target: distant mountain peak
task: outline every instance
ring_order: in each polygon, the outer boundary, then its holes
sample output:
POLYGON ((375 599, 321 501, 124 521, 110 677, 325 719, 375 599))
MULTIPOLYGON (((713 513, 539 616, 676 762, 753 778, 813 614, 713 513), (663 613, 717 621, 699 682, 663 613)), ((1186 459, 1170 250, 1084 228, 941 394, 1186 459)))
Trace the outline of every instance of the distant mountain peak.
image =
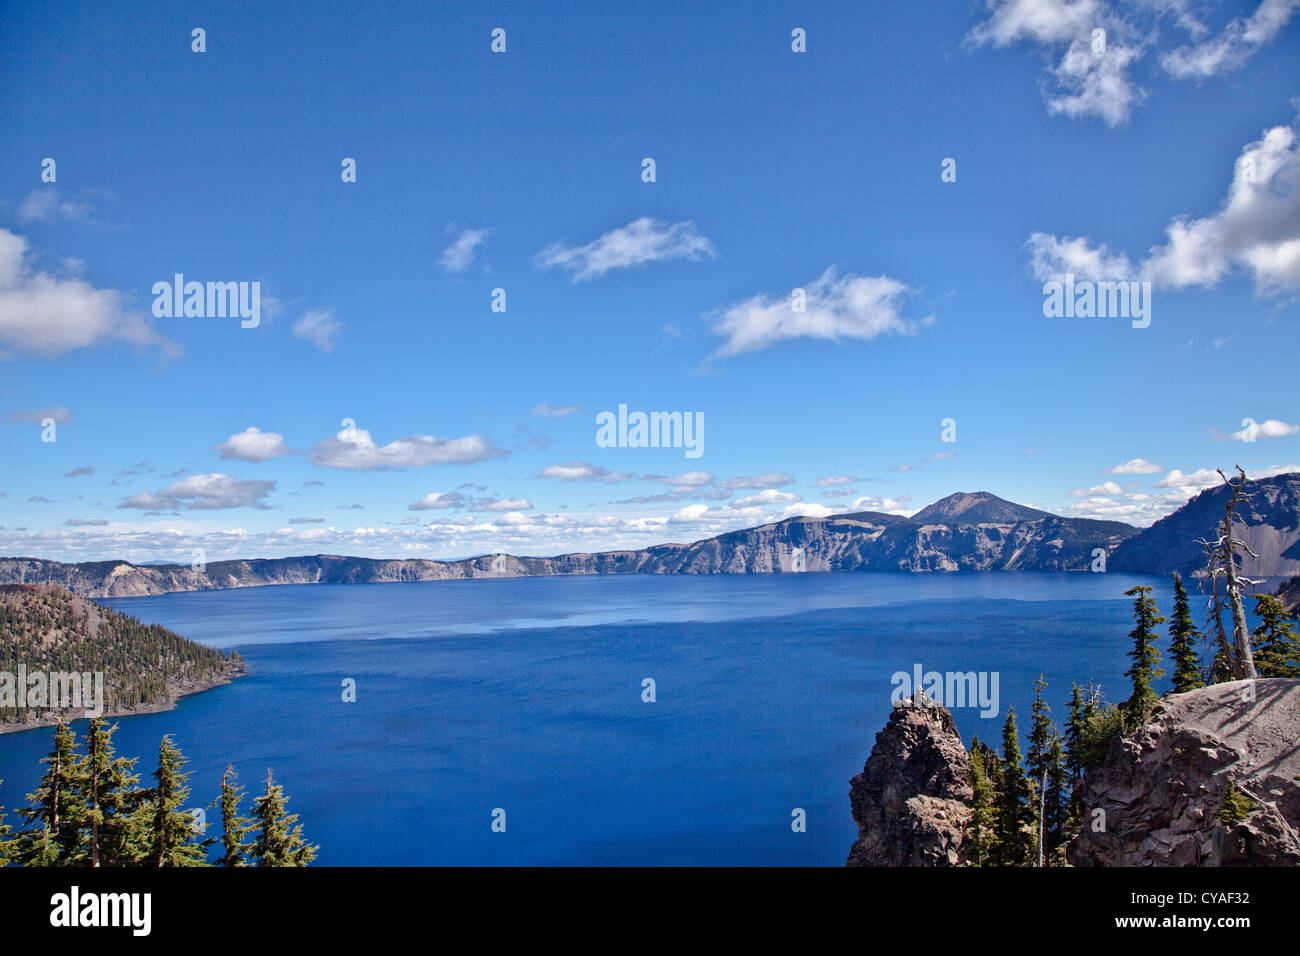
POLYGON ((988 492, 954 493, 928 506, 915 514, 912 520, 927 524, 953 524, 1010 523, 1022 521, 1035 521, 1054 516, 1051 513, 1031 508, 1008 501, 988 492))

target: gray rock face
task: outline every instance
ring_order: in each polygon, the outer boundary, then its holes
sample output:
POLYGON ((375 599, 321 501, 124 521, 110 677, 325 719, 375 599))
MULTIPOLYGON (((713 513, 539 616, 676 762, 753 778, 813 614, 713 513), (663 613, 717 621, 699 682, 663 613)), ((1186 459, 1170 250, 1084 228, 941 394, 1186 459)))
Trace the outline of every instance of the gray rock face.
POLYGON ((895 708, 885 728, 880 732, 862 773, 852 778, 850 796, 853 816, 860 833, 849 854, 846 866, 964 866, 963 845, 970 812, 967 803, 971 798, 968 756, 949 710, 925 699, 923 694, 895 708), (919 699, 921 706, 910 705, 919 699))
MULTIPOLYGON (((1229 494, 1227 487, 1220 485, 1202 492, 1177 511, 1120 545, 1108 561, 1109 570, 1156 574, 1176 572, 1186 575, 1198 573, 1204 568, 1206 558, 1198 539, 1215 540, 1229 494)), ((1300 474, 1291 473, 1246 482, 1246 492, 1252 497, 1237 510, 1245 525, 1241 537, 1256 555, 1241 555, 1242 574, 1255 579, 1300 574, 1300 474)))
POLYGON ((1300 866, 1300 680, 1273 678, 1220 684, 1163 699, 1150 721, 1131 737, 1115 739, 1104 762, 1087 773, 1078 790, 1084 812, 1084 827, 1067 849, 1069 861, 1076 866, 1300 866), (1252 809, 1243 821, 1225 824, 1219 817, 1231 780, 1238 791, 1249 796, 1252 809))
POLYGON ((0 583, 56 583, 91 597, 135 596, 180 591, 314 583, 365 583, 554 575, 639 573, 656 574, 791 573, 827 571, 1087 570, 1097 547, 1109 552, 1138 530, 1122 523, 1056 517, 982 493, 955 495, 925 509, 936 521, 867 512, 819 518, 797 517, 688 544, 665 544, 640 550, 566 554, 553 557, 518 557, 499 553, 459 561, 387 560, 328 555, 210 562, 202 572, 185 565, 140 566, 118 561, 66 564, 33 558, 0 558, 0 583))

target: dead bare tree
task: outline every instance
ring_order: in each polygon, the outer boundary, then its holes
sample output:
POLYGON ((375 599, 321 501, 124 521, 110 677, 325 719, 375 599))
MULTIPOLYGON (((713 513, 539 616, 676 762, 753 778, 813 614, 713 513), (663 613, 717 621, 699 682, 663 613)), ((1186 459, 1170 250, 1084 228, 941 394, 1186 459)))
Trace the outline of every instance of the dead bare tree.
POLYGON ((1201 538, 1200 542, 1207 553, 1207 575, 1212 589, 1210 617, 1219 651, 1227 662, 1233 680, 1255 679, 1257 675, 1244 603, 1243 588, 1261 583, 1242 576, 1237 564, 1237 553, 1258 557, 1245 543, 1236 538, 1234 523, 1245 523, 1236 512, 1238 505, 1251 499, 1244 491, 1246 477, 1240 466, 1236 466, 1239 478, 1235 484, 1218 468, 1218 473, 1232 491, 1226 504, 1218 538, 1213 543, 1201 538), (1233 623, 1233 635, 1230 641, 1223 621, 1223 611, 1225 603, 1231 612, 1233 623), (1220 580, 1225 588, 1221 596, 1219 589, 1220 580))

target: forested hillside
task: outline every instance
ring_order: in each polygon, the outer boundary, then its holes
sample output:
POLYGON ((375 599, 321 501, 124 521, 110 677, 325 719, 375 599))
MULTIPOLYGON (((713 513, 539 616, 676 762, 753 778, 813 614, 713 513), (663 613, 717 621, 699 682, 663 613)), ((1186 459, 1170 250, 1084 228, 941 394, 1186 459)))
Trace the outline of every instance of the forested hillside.
POLYGON ((117 715, 168 707, 178 697, 223 683, 245 669, 237 652, 222 653, 154 624, 147 624, 55 585, 0 585, 0 731, 83 716, 80 712, 62 714, 50 674, 80 674, 88 683, 82 688, 83 710, 93 706, 94 674, 102 674, 102 702, 105 714, 117 715))

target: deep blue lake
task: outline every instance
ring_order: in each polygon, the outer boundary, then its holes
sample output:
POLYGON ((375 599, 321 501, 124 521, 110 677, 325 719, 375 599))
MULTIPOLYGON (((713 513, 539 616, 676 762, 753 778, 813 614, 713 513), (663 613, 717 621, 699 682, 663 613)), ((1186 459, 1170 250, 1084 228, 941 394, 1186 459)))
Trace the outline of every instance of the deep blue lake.
MULTIPOLYGON (((1171 588, 1165 580, 1115 574, 832 574, 734 576, 615 576, 259 588, 113 600, 115 608, 211 645, 241 650, 252 673, 232 684, 184 699, 171 712, 120 719, 118 753, 141 757, 142 778, 154 768, 159 737, 171 732, 190 761, 193 807, 210 802, 228 761, 253 793, 272 766, 324 865, 521 864, 842 864, 856 835, 847 793, 890 713, 895 671, 997 672, 1000 710, 993 719, 970 707, 953 711, 963 735, 998 742, 1006 709, 1013 704, 1024 732, 1035 678, 1044 673, 1054 718, 1064 721, 1071 682, 1097 681, 1110 701, 1126 698, 1131 601, 1122 592, 1137 583, 1153 584, 1162 614, 1171 611, 1171 588), (806 810, 807 832, 791 831, 793 809, 806 810), (505 809, 506 833, 491 832, 492 812, 505 809), (356 679, 357 702, 342 702, 345 678, 356 679), (656 702, 642 702, 644 678, 655 680, 656 702)), ((0 735, 0 804, 12 809, 36 785, 51 729, 0 735)))

